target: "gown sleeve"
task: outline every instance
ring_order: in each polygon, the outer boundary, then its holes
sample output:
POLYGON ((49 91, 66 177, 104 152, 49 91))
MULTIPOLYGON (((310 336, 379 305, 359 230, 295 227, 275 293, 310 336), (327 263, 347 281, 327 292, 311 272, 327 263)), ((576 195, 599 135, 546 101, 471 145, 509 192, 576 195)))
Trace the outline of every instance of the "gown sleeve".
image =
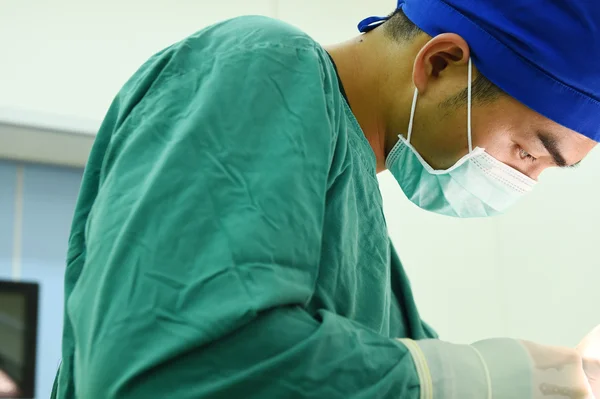
POLYGON ((98 176, 97 192, 85 226, 85 263, 67 302, 67 313, 75 344, 73 365, 76 397, 88 399, 179 398, 326 398, 330 399, 419 398, 419 379, 410 352, 404 344, 382 336, 350 320, 325 310, 310 315, 305 309, 318 278, 325 203, 337 137, 336 120, 339 108, 333 95, 335 78, 323 66, 323 53, 314 47, 294 48, 261 46, 222 53, 202 59, 187 54, 185 43, 162 68, 146 92, 134 104, 118 103, 128 114, 112 109, 120 124, 105 124, 112 129, 98 176))

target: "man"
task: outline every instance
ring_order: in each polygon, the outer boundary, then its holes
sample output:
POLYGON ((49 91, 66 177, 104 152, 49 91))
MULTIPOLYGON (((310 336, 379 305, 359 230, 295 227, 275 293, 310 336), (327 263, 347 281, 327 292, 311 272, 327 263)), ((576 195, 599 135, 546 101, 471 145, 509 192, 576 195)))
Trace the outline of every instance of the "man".
POLYGON ((559 3, 551 0, 473 1, 464 0, 404 0, 391 18, 370 18, 360 25, 365 35, 326 50, 303 33, 283 23, 259 17, 244 17, 212 26, 152 57, 122 89, 103 122, 86 170, 72 230, 68 257, 63 358, 52 397, 93 399, 134 398, 583 398, 598 390, 596 375, 584 349, 553 348, 509 339, 484 340, 473 345, 454 345, 441 341, 419 317, 404 270, 388 238, 376 173, 389 168, 410 200, 425 209, 457 217, 481 217, 501 213, 532 187, 540 173, 551 166, 569 167, 583 160, 600 136, 600 6, 586 0, 559 3))

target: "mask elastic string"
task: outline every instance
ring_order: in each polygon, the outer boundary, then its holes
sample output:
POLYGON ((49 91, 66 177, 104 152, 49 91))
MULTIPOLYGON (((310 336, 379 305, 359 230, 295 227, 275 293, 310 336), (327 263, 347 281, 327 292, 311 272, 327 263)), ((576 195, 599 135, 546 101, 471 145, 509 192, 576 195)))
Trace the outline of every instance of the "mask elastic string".
POLYGON ((472 141, 472 127, 471 123, 472 99, 472 61, 469 57, 468 68, 468 119, 467 123, 468 137, 468 143, 469 153, 473 152, 472 141))
POLYGON ((418 95, 418 90, 419 89, 415 88, 411 110, 411 112, 408 129, 407 135, 407 139, 408 143, 410 143, 412 134, 414 117, 415 116, 416 106, 418 95))

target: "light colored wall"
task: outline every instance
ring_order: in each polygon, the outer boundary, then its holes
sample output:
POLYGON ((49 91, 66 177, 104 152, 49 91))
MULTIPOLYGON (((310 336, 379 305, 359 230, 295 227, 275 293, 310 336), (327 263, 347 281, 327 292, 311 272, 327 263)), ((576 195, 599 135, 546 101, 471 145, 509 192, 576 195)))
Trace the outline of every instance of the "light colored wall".
POLYGON ((152 54, 182 38, 218 20, 245 14, 271 15, 275 2, 268 0, 230 0, 226 1, 188 0, 123 1, 117 0, 95 1, 64 0, 48 1, 22 0, 1 0, 0 5, 0 47, 3 51, 0 66, 0 105, 93 119, 101 119, 116 92, 134 71, 152 54))
POLYGON ((596 151, 577 170, 551 171, 542 176, 540 184, 534 193, 512 212, 498 219, 496 223, 497 233, 494 238, 498 241, 498 268, 502 271, 504 292, 502 299, 507 317, 506 322, 509 334, 528 336, 553 343, 575 344, 580 337, 594 326, 600 323, 598 308, 600 301, 600 260, 598 254, 598 227, 600 223, 600 209, 597 204, 600 197, 600 154, 596 151))
MULTIPOLYGON (((600 292, 596 287, 600 277, 596 226, 600 225, 599 189, 600 159, 595 153, 578 170, 547 173, 543 176, 540 187, 507 215, 491 220, 475 221, 453 220, 424 213, 408 203, 389 174, 383 173, 380 178, 390 232, 408 271, 423 315, 447 339, 462 342, 493 336, 509 335, 556 344, 573 345, 600 320, 595 304, 600 303, 600 292)), ((113 97, 123 83, 146 58, 167 45, 213 22, 242 14, 259 14, 279 17, 302 28, 324 44, 338 42, 356 34, 356 25, 362 17, 391 12, 396 0, 307 0, 300 2, 285 0, 233 0, 218 2, 205 0, 157 1, 91 1, 60 0, 45 2, 26 0, 2 0, 0 4, 0 46, 3 50, 0 66, 0 105, 94 120, 100 120, 113 97)), ((53 190, 44 180, 60 179, 60 173, 39 168, 34 172, 45 178, 36 179, 36 189, 31 188, 31 226, 37 221, 46 221, 39 231, 28 230, 41 243, 52 231, 50 223, 58 225, 63 236, 71 215, 65 210, 71 206, 76 193, 69 187, 63 195, 55 191, 55 205, 46 205, 47 190, 53 190), (48 218, 48 206, 60 207, 62 216, 48 218)), ((62 271, 62 253, 51 245, 65 245, 63 241, 40 246, 40 255, 24 261, 24 275, 41 275, 48 280, 42 299, 43 320, 60 319, 60 275, 62 271), (57 294, 50 299, 48 289, 57 294)), ((11 188, 0 186, 0 218, 11 223, 11 200, 11 188)), ((11 165, 0 168, 2 182, 11 180, 11 165)), ((11 238, 7 225, 0 222, 0 237, 11 238)), ((0 256, 0 271, 6 270, 6 260, 0 256)), ((24 248, 35 249, 34 243, 23 242, 24 248)), ((0 239, 0 248, 12 248, 9 244, 0 239)), ((48 349, 47 356, 56 356, 57 351, 48 349)), ((51 336, 58 341, 59 336, 53 331, 51 336)))

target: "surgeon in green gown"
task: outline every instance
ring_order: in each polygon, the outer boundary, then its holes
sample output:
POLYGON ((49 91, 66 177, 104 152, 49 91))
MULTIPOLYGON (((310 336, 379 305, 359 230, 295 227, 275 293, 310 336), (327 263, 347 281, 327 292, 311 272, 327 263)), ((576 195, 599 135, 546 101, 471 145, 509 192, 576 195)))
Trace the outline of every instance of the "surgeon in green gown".
MULTIPOLYGON (((428 210, 457 217, 486 216, 500 212, 530 187, 543 169, 557 165, 554 157, 540 149, 522 126, 545 126, 552 134, 565 166, 581 161, 596 142, 525 106, 484 77, 472 64, 468 40, 455 33, 435 35, 421 31, 405 14, 400 3, 398 11, 379 26, 349 42, 326 49, 295 27, 265 17, 242 17, 212 26, 156 54, 137 71, 116 97, 98 133, 85 173, 70 235, 65 284, 65 316, 61 364, 53 390, 53 399, 237 398, 328 399, 484 397, 495 387, 495 398, 517 398, 534 391, 535 360, 559 350, 510 340, 486 341, 478 345, 454 345, 438 340, 435 332, 420 318, 405 271, 388 237, 376 173, 390 168, 411 201, 428 210), (506 169, 495 178, 515 181, 519 190, 492 182, 489 191, 503 196, 504 202, 484 197, 487 193, 456 191, 461 178, 484 176, 468 170, 455 179, 446 172, 432 185, 424 162, 437 170, 449 170, 454 164, 470 166, 489 162, 486 174, 502 164, 506 169), (435 185, 449 196, 436 195, 435 185), (509 135, 518 146, 506 145, 509 135)), ((584 371, 575 369, 558 387, 580 393, 586 384, 584 371)), ((574 350, 562 348, 575 365, 579 360, 574 350)))

